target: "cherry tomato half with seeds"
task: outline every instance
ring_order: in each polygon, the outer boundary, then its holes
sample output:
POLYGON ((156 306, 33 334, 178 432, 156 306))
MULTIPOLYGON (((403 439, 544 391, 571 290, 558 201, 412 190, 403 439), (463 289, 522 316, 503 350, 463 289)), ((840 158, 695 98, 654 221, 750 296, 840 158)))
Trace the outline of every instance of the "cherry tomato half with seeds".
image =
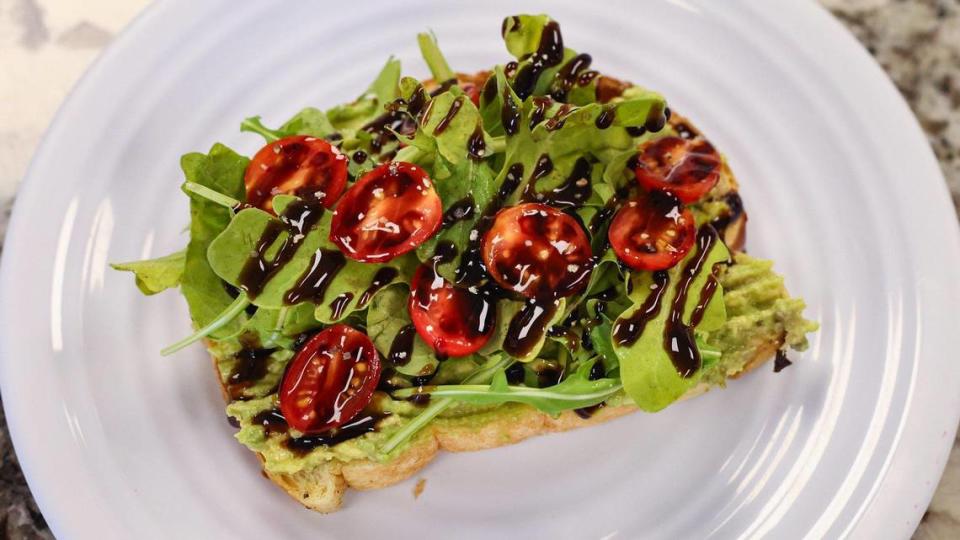
POLYGON ((495 281, 506 289, 530 298, 559 298, 576 294, 586 286, 593 266, 592 253, 589 240, 581 225, 572 217, 553 207, 538 203, 527 203, 501 210, 496 216, 493 225, 483 238, 482 249, 483 259, 488 271, 495 281))
POLYGON ((348 158, 326 140, 308 136, 289 136, 267 144, 255 154, 245 173, 246 203, 273 213, 272 200, 275 195, 286 194, 315 199, 328 208, 333 206, 344 190, 347 180, 348 158))
POLYGON ((679 200, 669 194, 658 192, 652 192, 630 201, 617 212, 610 224, 608 232, 608 238, 613 249, 620 260, 635 270, 663 270, 676 265, 690 250, 694 244, 696 235, 694 218, 690 210, 683 207, 679 200))
POLYGON ((408 308, 411 319, 419 335, 432 349, 441 354, 452 357, 464 356, 477 351, 487 343, 492 335, 496 319, 496 306, 476 290, 457 287, 435 272, 432 264, 423 264, 417 270, 412 280, 408 308))
POLYGON ((414 249, 432 236, 440 228, 442 217, 442 204, 430 178, 424 170, 412 164, 404 162, 388 162, 367 173, 348 189, 336 207, 331 223, 330 240, 337 245, 347 257, 363 262, 385 262, 414 249))
POLYGON ((279 391, 280 410, 290 427, 306 434, 315 434, 343 425, 359 414, 369 403, 379 381, 381 370, 381 362, 377 352, 367 335, 347 325, 338 324, 327 328, 312 337, 297 353, 291 361, 282 379, 279 391))
POLYGON ((673 194, 683 203, 690 204, 702 199, 718 182, 721 168, 720 156, 710 143, 701 138, 690 140, 679 137, 669 136, 648 142, 640 147, 635 174, 640 184, 648 190, 668 191, 673 194))

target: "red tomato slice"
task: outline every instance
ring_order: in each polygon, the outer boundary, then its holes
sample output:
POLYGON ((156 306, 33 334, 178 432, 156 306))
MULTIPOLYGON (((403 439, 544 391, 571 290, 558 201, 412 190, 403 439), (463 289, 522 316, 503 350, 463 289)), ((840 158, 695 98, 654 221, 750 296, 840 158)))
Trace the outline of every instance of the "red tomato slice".
POLYGON ((403 162, 391 162, 382 165, 366 174, 347 190, 336 208, 331 223, 330 240, 336 244, 347 257, 363 262, 385 262, 414 249, 433 235, 440 228, 442 217, 441 201, 427 173, 415 165, 403 162))
POLYGON ((683 203, 690 204, 700 200, 718 183, 721 164, 720 156, 709 142, 700 138, 690 140, 679 137, 670 136, 650 141, 640 147, 635 174, 640 184, 648 190, 668 191, 673 194, 683 203))
POLYGON ((587 236, 581 225, 572 217, 555 208, 540 203, 527 203, 501 210, 496 216, 493 225, 483 239, 482 252, 485 265, 493 279, 504 288, 530 298, 558 298, 572 295, 582 290, 586 285, 593 266, 591 246, 587 236))
POLYGON ((654 192, 631 200, 616 213, 609 227, 608 237, 614 251, 622 261, 635 270, 660 270, 670 268, 679 262, 691 249, 695 241, 696 234, 694 216, 675 198, 662 192, 654 192))
POLYGON ((408 306, 410 316, 418 333, 425 342, 440 354, 453 357, 464 356, 477 351, 485 345, 493 333, 496 318, 494 305, 480 294, 464 288, 457 287, 436 273, 431 264, 423 264, 418 269, 413 278, 408 306))
POLYGON ((291 361, 282 379, 279 391, 280 410, 290 427, 306 434, 315 434, 343 425, 355 417, 370 402, 380 378, 381 364, 379 356, 371 341, 365 334, 346 325, 339 324, 327 328, 312 337, 299 351, 291 361))
POLYGON ((245 172, 246 203, 273 213, 272 200, 276 194, 290 194, 305 198, 315 197, 326 207, 331 208, 346 187, 348 158, 325 140, 308 136, 289 136, 267 144, 256 153, 245 172))

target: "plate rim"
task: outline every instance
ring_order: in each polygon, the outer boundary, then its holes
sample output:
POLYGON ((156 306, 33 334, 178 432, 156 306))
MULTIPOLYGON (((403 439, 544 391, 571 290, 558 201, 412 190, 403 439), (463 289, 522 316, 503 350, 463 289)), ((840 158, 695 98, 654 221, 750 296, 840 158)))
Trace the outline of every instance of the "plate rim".
MULTIPOLYGON (((26 209, 36 205, 42 181, 35 171, 48 160, 69 115, 81 105, 78 96, 98 86, 98 77, 109 70, 115 57, 137 40, 143 28, 148 27, 168 8, 177 4, 177 0, 159 0, 147 5, 96 58, 72 87, 54 115, 34 153, 16 194, 4 243, 4 255, 0 260, 0 296, 14 289, 20 259, 17 255, 28 247, 24 241, 29 223, 26 209)), ((790 9, 800 14, 799 24, 818 27, 825 32, 820 38, 840 45, 860 57, 858 68, 867 70, 872 80, 865 82, 900 119, 894 122, 910 132, 904 135, 913 147, 909 153, 930 172, 923 189, 938 191, 943 203, 935 213, 943 223, 950 221, 953 226, 944 229, 947 260, 960 261, 960 229, 942 170, 914 114, 887 74, 862 45, 827 9, 817 2, 791 4, 790 9)), ((28 403, 24 400, 4 399, 3 405, 13 446, 30 489, 50 528, 55 534, 66 537, 76 534, 62 519, 68 506, 74 505, 74 497, 58 493, 57 486, 41 479, 49 476, 51 464, 41 458, 36 438, 27 435, 28 403)), ((916 393, 914 388, 907 408, 902 415, 904 425, 917 421, 918 410, 929 410, 939 403, 950 407, 942 407, 936 426, 943 426, 945 442, 932 443, 941 459, 950 453, 960 417, 960 400, 940 398, 948 391, 916 393)), ((20 340, 13 330, 18 315, 8 301, 0 305, 0 391, 4 397, 18 396, 15 386, 31 369, 13 361, 12 350, 25 347, 14 345, 20 340)), ((866 528, 865 518, 869 510, 882 515, 908 517, 915 525, 933 497, 937 483, 915 481, 913 491, 924 503, 920 509, 908 508, 906 503, 882 510, 877 509, 879 490, 891 489, 882 485, 846 531, 866 528)), ((924 468, 929 474, 919 477, 939 480, 946 465, 946 458, 924 468)), ((917 446, 917 441, 900 438, 891 450, 890 454, 903 454, 908 446, 917 446)), ((941 283, 945 290, 952 292, 947 298, 960 298, 960 284, 941 283)), ((893 473, 893 463, 885 474, 893 473)), ((926 311, 931 309, 927 304, 920 309, 926 311)), ((947 306, 949 300, 940 303, 947 306)))

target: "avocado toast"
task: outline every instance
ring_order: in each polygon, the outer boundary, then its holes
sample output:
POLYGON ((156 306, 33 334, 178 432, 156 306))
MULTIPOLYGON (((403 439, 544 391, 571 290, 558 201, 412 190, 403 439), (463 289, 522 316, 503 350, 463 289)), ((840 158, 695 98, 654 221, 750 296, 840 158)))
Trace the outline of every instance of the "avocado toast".
POLYGON ((790 296, 770 263, 742 253, 747 221, 735 178, 723 157, 690 121, 671 111, 661 95, 592 70, 590 56, 564 47, 558 24, 542 14, 506 17, 501 31, 513 60, 472 76, 452 72, 429 33, 417 37, 433 79, 401 77, 399 62, 390 58, 370 88, 353 102, 323 111, 308 107, 275 130, 265 127, 257 116, 244 121, 240 129, 261 135, 267 144, 250 159, 220 145, 181 158, 191 210, 190 241, 186 250, 158 259, 113 265, 136 274, 137 286, 147 295, 178 286, 186 299, 196 332, 165 350, 165 355, 202 340, 214 362, 237 439, 259 455, 265 474, 305 506, 326 513, 339 508, 346 487, 371 490, 403 480, 427 464, 439 450, 477 450, 513 443, 534 435, 587 426, 638 410, 652 412, 726 382, 776 356, 782 369, 787 348, 802 349, 816 325, 802 318, 803 301, 790 296))

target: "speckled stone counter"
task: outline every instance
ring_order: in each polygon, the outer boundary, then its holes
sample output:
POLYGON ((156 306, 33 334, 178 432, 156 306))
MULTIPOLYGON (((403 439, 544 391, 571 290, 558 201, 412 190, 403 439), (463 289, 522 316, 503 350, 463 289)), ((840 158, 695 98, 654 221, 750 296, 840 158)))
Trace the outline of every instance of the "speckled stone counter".
MULTIPOLYGON (((147 2, 141 0, 0 0, 0 185, 0 256, 10 206, 18 183, 41 136, 60 101, 91 60, 147 2)), ((955 204, 960 208, 960 0, 821 0, 861 41, 888 72, 917 115, 941 163, 955 204)), ((25 539, 52 537, 25 483, 10 442, 5 421, 0 413, 0 538, 25 539)), ((914 537, 920 539, 960 539, 960 446, 956 446, 931 506, 914 537)))

